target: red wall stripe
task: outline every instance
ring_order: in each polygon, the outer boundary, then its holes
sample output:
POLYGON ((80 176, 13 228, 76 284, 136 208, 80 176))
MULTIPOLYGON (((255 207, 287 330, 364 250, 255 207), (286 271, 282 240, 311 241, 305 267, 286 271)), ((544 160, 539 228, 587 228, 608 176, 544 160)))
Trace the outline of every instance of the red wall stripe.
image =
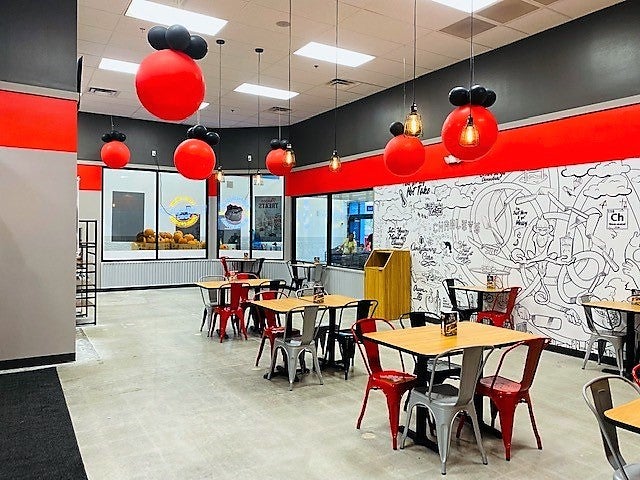
POLYGON ((207 180, 207 189, 208 195, 209 197, 213 197, 217 196, 218 192, 218 183, 215 176, 215 172, 214 175, 208 179, 207 180))
POLYGON ((102 191, 102 167, 98 165, 89 165, 79 164, 77 167, 77 174, 80 178, 79 189, 85 191, 102 191))
POLYGON ((320 167, 293 172, 287 178, 285 184, 285 195, 290 196, 310 195, 371 188, 376 186, 419 181, 544 168, 640 156, 640 145, 637 141, 640 136, 640 105, 632 105, 499 132, 497 141, 492 150, 478 161, 451 165, 444 164, 443 158, 449 154, 441 143, 425 147, 427 162, 415 175, 407 177, 396 176, 386 169, 381 154, 362 158, 344 163, 340 172, 336 174, 329 171, 326 164, 320 167))
POLYGON ((71 152, 77 152, 77 101, 0 90, 0 146, 71 152))

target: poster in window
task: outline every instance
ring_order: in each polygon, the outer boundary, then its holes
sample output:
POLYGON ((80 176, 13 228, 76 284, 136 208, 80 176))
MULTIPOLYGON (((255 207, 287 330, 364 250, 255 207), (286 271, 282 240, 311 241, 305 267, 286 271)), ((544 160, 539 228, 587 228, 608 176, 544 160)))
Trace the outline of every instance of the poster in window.
POLYGON ((282 196, 255 196, 255 237, 254 241, 269 242, 282 242, 282 196))

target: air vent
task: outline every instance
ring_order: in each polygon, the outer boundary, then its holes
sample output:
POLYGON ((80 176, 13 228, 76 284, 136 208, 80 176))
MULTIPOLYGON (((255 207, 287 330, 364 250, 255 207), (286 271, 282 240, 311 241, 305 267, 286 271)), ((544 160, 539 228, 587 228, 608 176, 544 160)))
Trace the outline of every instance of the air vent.
POLYGON ((351 87, 359 84, 361 82, 358 82, 351 80, 339 78, 334 78, 327 83, 328 86, 334 86, 338 85, 340 87, 351 87))
POLYGON ((87 93, 100 96, 113 97, 114 97, 118 96, 119 92, 116 90, 97 87, 89 87, 88 91, 87 93))
POLYGON ((267 110, 268 112, 277 113, 287 113, 291 110, 289 108, 277 106, 273 106, 267 110))

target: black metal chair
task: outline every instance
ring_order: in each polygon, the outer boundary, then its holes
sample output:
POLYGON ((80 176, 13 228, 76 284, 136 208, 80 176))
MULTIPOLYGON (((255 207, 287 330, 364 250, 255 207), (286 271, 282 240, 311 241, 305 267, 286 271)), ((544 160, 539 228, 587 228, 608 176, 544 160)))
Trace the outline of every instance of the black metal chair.
POLYGON ((307 280, 304 269, 297 266, 298 265, 290 261, 286 261, 289 272, 291 276, 291 282, 290 284, 293 289, 297 290, 301 289, 307 280))
POLYGON ((478 311, 477 303, 478 304, 476 295, 480 295, 480 293, 476 294, 472 292, 459 290, 452 288, 461 282, 457 279, 443 279, 443 285, 445 289, 453 310, 459 312, 460 320, 465 321, 470 320, 471 316, 478 311))

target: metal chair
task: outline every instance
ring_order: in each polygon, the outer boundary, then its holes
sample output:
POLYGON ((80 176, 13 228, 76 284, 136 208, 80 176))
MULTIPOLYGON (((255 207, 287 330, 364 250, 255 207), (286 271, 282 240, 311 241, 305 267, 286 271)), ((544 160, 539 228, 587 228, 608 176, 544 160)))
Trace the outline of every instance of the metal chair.
POLYGON ((322 289, 322 293, 326 295, 328 294, 322 285, 316 285, 312 287, 307 287, 301 288, 295 291, 296 297, 299 298, 306 296, 312 296, 316 293, 317 293, 319 289, 322 289))
POLYGON ((227 261, 228 257, 224 256, 220 257, 220 259, 223 270, 223 274, 225 278, 229 278, 231 275, 230 271, 228 267, 227 261))
MULTIPOLYGON (((493 375, 481 378, 476 389, 476 394, 489 397, 491 401, 491 425, 494 426, 496 415, 500 414, 500 424, 506 460, 510 461, 511 444, 514 416, 516 408, 519 403, 527 403, 530 418, 538 449, 542 450, 542 443, 537 428, 529 393, 537 368, 542 351, 550 343, 550 339, 545 337, 519 342, 505 350, 500 359, 496 370, 493 375), (506 378, 499 375, 503 362, 507 354, 522 346, 528 347, 522 379, 518 382, 506 378)), ((459 425, 456 436, 459 437, 464 422, 464 418, 459 425)))
POLYGON ((352 333, 362 357, 369 376, 366 387, 362 408, 355 428, 360 429, 365 412, 370 390, 381 390, 386 397, 393 449, 397 450, 397 439, 399 427, 400 405, 402 396, 415 385, 416 376, 405 371, 402 354, 399 352, 402 370, 384 370, 381 365, 378 345, 372 341, 366 339, 363 334, 378 331, 378 325, 393 329, 393 325, 385 319, 375 318, 369 318, 356 321, 352 327, 352 333))
POLYGON ((635 382, 639 387, 640 385, 640 364, 637 364, 632 370, 632 376, 635 382))
POLYGON ((288 287, 286 280, 282 279, 273 279, 271 280, 266 280, 258 285, 258 289, 266 289, 270 291, 276 291, 283 292, 287 289, 287 297, 290 290, 286 287, 288 287))
POLYGON ((327 266, 325 264, 315 263, 314 266, 313 270, 312 277, 314 284, 324 284, 324 281, 326 273, 327 266))
POLYGON ((303 322, 302 331, 300 335, 296 335, 286 332, 284 338, 276 338, 273 347, 271 358, 271 364, 267 379, 271 379, 275 367, 278 350, 282 350, 286 356, 290 389, 292 391, 295 378, 297 365, 300 355, 306 352, 310 352, 313 358, 314 368, 319 380, 320 384, 323 384, 315 342, 315 338, 317 327, 316 323, 319 307, 316 305, 310 305, 302 308, 294 309, 287 313, 288 317, 287 322, 291 321, 290 317, 293 313, 302 312, 303 322))
MULTIPOLYGON (((228 320, 231 319, 233 324, 234 320, 238 327, 238 333, 242 335, 247 339, 246 326, 244 320, 244 306, 247 302, 249 285, 238 282, 224 284, 221 289, 227 288, 231 291, 229 295, 230 299, 228 304, 216 306, 216 312, 220 317, 220 342, 224 341, 226 327, 228 320)), ((235 324, 234 326, 234 334, 235 332, 235 324)))
POLYGON ((640 395, 640 387, 623 377, 614 375, 606 375, 594 379, 586 383, 583 388, 583 396, 589 408, 596 417, 601 434, 606 457, 610 464, 614 470, 613 480, 636 480, 640 479, 640 463, 627 464, 620 451, 616 427, 606 419, 604 412, 612 408, 613 404, 611 394, 610 381, 618 381, 626 384, 630 386, 640 395), (592 393, 589 399, 588 392, 592 393))
POLYGON ((237 273, 236 278, 240 280, 249 279, 257 279, 259 278, 256 274, 247 272, 239 272, 241 273, 237 273))
MULTIPOLYGON (((430 378, 432 371, 435 371, 434 381, 438 384, 443 382, 448 378, 460 378, 461 365, 452 362, 450 357, 437 362, 432 358, 424 360, 414 357, 417 371, 419 361, 425 361, 424 368, 430 378)), ((408 319, 410 323, 410 328, 423 327, 428 324, 440 324, 440 317, 436 313, 430 312, 419 312, 415 311, 402 314, 398 319, 402 328, 405 328, 404 322, 408 319)))
MULTIPOLYGON (((215 318, 217 314, 215 310, 221 303, 220 300, 220 291, 217 289, 208 289, 203 287, 199 287, 204 307, 203 317, 200 329, 201 332, 206 322, 207 324, 207 336, 210 336, 213 326, 215 326, 215 318)), ((218 275, 207 275, 199 278, 199 282, 216 281, 225 280, 224 276, 218 275)))
MULTIPOLYGON (((590 301, 591 295, 585 295, 580 297, 581 302, 584 310, 588 329, 590 334, 583 362, 582 369, 585 369, 588 360, 590 356, 593 345, 596 341, 601 340, 611 343, 614 348, 616 357, 616 363, 621 376, 623 373, 624 368, 623 355, 623 350, 626 332, 610 330, 605 331, 598 329, 593 319, 593 308, 583 304, 590 301)), ((601 362, 601 352, 598 347, 597 358, 598 366, 601 362)))
POLYGON ((521 290, 521 287, 512 287, 504 292, 496 292, 494 301, 491 310, 485 310, 477 312, 477 322, 512 329, 514 328, 514 323, 512 318, 512 314, 518 294, 521 290), (505 295, 506 297, 506 301, 502 306, 501 304, 504 300, 505 295), (501 307, 505 310, 503 312, 501 307))
POLYGON ((469 320, 473 314, 477 312, 477 296, 481 294, 467 291, 463 291, 452 288, 456 285, 464 283, 458 279, 444 279, 442 282, 448 297, 451 303, 453 310, 458 312, 461 320, 469 320))
POLYGON ((297 290, 303 287, 307 279, 304 274, 304 269, 300 269, 297 265, 289 260, 286 262, 289 272, 291 276, 291 287, 297 290), (300 274, 302 270, 302 275, 300 274))
MULTIPOLYGON (((258 327, 262 333, 261 342, 258 353, 256 358, 255 365, 257 367, 263 351, 266 340, 269 340, 270 346, 270 352, 273 352, 275 339, 284 337, 285 331, 285 327, 281 325, 279 317, 274 311, 261 308, 254 305, 258 327)), ((286 298, 285 294, 276 290, 269 290, 259 292, 255 295, 254 300, 269 300, 273 299, 286 298)), ((300 331, 292 328, 291 335, 296 336, 300 336, 300 331)))
POLYGON ((432 370, 431 378, 428 386, 414 387, 409 394, 405 427, 401 442, 401 448, 403 448, 409 429, 413 408, 418 405, 426 407, 435 419, 437 440, 441 461, 441 474, 446 475, 446 463, 448 455, 453 423, 457 415, 461 412, 467 412, 471 419, 477 444, 480 451, 483 464, 487 465, 487 458, 482 444, 477 415, 474 404, 474 396, 476 385, 482 369, 484 347, 477 346, 460 349, 454 349, 443 352, 435 357, 435 363, 448 356, 462 354, 462 365, 459 388, 449 384, 435 384, 435 371, 432 370))

